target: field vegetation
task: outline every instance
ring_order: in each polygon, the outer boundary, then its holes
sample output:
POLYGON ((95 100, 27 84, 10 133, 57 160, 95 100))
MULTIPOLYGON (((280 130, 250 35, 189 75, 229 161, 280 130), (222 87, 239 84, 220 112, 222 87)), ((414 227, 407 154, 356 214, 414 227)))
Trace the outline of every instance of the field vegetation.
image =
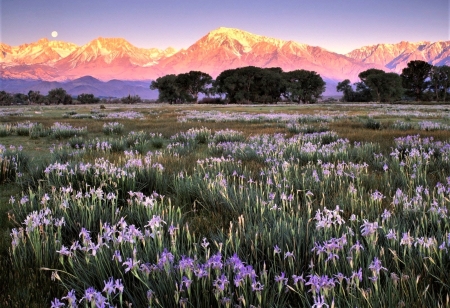
POLYGON ((290 105, 189 105, 145 104, 100 106, 94 105, 2 107, 0 114, 0 307, 389 307, 450 307, 450 109, 444 105, 336 104, 290 105))

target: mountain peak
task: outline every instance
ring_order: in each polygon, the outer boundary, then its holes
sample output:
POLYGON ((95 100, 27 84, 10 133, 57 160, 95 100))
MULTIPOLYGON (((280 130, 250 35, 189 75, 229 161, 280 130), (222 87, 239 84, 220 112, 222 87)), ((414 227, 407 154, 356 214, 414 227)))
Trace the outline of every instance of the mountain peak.
POLYGON ((50 41, 46 38, 42 38, 38 40, 37 43, 40 44, 46 44, 50 41))

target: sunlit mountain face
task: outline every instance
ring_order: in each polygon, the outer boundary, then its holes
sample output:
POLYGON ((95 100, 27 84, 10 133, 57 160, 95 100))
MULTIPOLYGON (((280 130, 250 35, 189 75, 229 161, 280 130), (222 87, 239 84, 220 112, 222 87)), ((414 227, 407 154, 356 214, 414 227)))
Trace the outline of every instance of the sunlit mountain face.
POLYGON ((310 70, 318 73, 330 84, 346 79, 356 81, 358 73, 370 68, 377 68, 400 73, 410 60, 423 60, 435 65, 450 65, 450 41, 430 42, 401 42, 397 44, 382 44, 361 47, 344 55, 331 52, 323 48, 254 34, 238 29, 220 27, 210 32, 186 49, 178 50, 171 48, 163 50, 155 48, 138 48, 122 38, 98 38, 82 46, 66 42, 42 39, 37 42, 15 46, 0 44, 0 65, 2 78, 17 79, 31 79, 49 81, 67 81, 86 76, 91 76, 102 81, 116 80, 151 80, 167 74, 176 74, 196 70, 208 73, 214 77, 220 74, 223 70, 251 65, 261 67, 280 67, 285 71, 300 69, 310 70))

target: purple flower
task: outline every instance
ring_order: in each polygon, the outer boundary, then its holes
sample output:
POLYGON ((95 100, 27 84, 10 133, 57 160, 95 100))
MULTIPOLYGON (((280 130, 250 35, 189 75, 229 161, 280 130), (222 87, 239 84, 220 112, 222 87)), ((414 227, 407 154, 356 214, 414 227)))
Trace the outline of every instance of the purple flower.
POLYGON ((264 289, 264 285, 259 282, 255 281, 252 284, 252 291, 255 292, 260 292, 264 289))
POLYGON ((274 248, 274 253, 277 254, 281 253, 281 249, 277 246, 279 245, 275 245, 274 248))
POLYGON ((226 286, 229 282, 228 278, 223 274, 222 274, 220 278, 217 279, 213 282, 213 286, 217 288, 219 290, 223 292, 226 286))
POLYGON ((120 251, 118 250, 117 249, 114 253, 112 260, 115 260, 119 262, 122 262, 122 258, 120 254, 120 251))
POLYGON ((406 245, 411 246, 413 244, 414 238, 410 236, 410 235, 409 231, 408 233, 404 233, 402 234, 402 238, 400 242, 400 245, 406 245))
POLYGON ((63 245, 62 245, 60 250, 58 251, 57 249, 56 253, 57 251, 60 255, 71 256, 72 254, 73 253, 69 250, 68 249, 68 248, 63 245))
POLYGON ((172 253, 171 253, 165 248, 163 252, 161 254, 158 261, 158 267, 162 269, 164 268, 166 264, 172 264, 174 261, 174 257, 172 253))
POLYGON ((395 240, 397 239, 397 235, 396 234, 393 230, 394 229, 389 229, 389 231, 387 235, 386 233, 386 238, 390 240, 392 239, 395 240))
POLYGON ((212 256, 207 260, 206 265, 208 267, 214 269, 222 269, 223 265, 222 261, 222 257, 219 251, 218 253, 212 256))
POLYGON ((122 283, 122 280, 120 279, 116 279, 115 282, 114 288, 120 292, 121 293, 123 293, 124 287, 122 283))
POLYGON ((381 270, 387 270, 386 268, 382 266, 381 262, 376 256, 370 265, 369 264, 369 269, 373 270, 371 271, 378 274, 381 270))
POLYGON ((81 235, 84 239, 86 241, 90 240, 90 231, 87 230, 83 227, 81 230, 81 231, 79 235, 81 238, 81 235))
POLYGON ((244 265, 244 264, 240 259, 236 253, 234 253, 232 257, 231 257, 227 260, 227 264, 232 265, 232 266, 234 270, 238 270, 245 266, 244 265))
POLYGON ((361 251, 359 250, 364 250, 364 248, 360 243, 358 239, 357 241, 350 249, 350 251, 355 250, 357 252, 361 251))
POLYGON ((286 252, 284 256, 284 259, 288 258, 292 258, 295 259, 295 257, 293 253, 291 252, 286 252))
POLYGON ((72 290, 68 292, 67 296, 61 298, 67 300, 71 308, 72 307, 76 307, 76 302, 77 300, 75 294, 75 290, 72 289, 72 290))
POLYGON ((285 277, 285 272, 281 272, 281 275, 279 275, 275 276, 275 282, 280 283, 286 285, 288 281, 288 278, 285 277))
POLYGON ((89 288, 85 290, 84 297, 81 298, 80 303, 84 299, 88 302, 93 302, 91 301, 95 300, 95 295, 96 297, 97 292, 93 287, 89 287, 89 288))
POLYGON ((133 259, 129 258, 128 257, 126 262, 125 260, 122 264, 123 266, 127 266, 126 270, 125 268, 125 273, 131 270, 135 269, 140 262, 140 261, 135 262, 133 259))
POLYGON ((323 295, 318 294, 315 298, 314 296, 314 303, 312 307, 312 308, 316 308, 329 307, 328 303, 327 305, 326 303, 323 295))
POLYGON ((112 277, 110 277, 108 281, 104 281, 104 287, 103 292, 106 292, 108 295, 112 293, 115 293, 114 282, 112 277))
POLYGON ((191 280, 185 276, 183 276, 181 282, 181 284, 184 284, 187 289, 189 289, 192 282, 192 280, 191 280))
POLYGON ((51 308, 57 308, 65 306, 64 303, 60 302, 61 301, 57 298, 55 298, 51 303, 51 308))
POLYGON ((379 228, 378 226, 378 222, 375 222, 371 223, 364 219, 363 221, 364 221, 363 225, 359 228, 361 228, 361 234, 364 236, 368 236, 376 233, 377 229, 379 228))
POLYGON ((194 260, 191 258, 187 257, 183 255, 181 258, 181 260, 179 262, 179 267, 180 271, 193 270, 194 268, 194 260))
POLYGON ((303 279, 303 274, 299 276, 295 275, 292 275, 293 280, 294 284, 296 284, 300 281, 301 283, 305 283, 306 282, 304 278, 303 279))

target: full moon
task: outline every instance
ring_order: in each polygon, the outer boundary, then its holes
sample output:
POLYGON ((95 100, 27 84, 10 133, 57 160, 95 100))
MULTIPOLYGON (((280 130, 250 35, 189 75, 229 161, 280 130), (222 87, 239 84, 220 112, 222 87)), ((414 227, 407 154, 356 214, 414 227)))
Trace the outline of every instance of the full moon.
POLYGON ((54 38, 58 36, 58 32, 57 31, 53 31, 51 34, 53 38, 54 36, 54 38))

